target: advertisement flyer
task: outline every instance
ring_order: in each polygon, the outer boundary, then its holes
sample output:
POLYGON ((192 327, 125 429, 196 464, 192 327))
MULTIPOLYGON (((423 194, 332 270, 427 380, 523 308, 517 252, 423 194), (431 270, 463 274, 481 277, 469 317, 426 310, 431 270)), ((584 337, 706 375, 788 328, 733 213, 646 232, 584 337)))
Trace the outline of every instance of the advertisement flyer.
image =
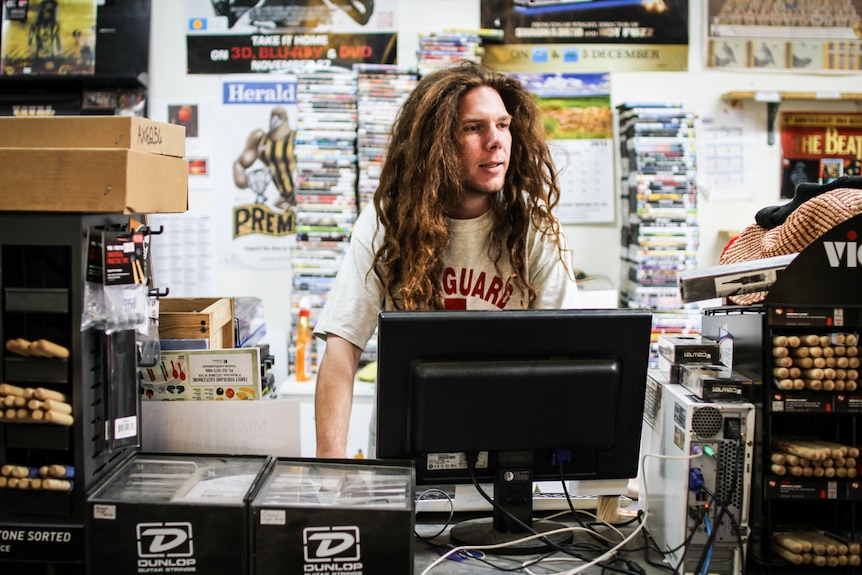
POLYGON ((486 43, 484 61, 495 68, 506 71, 535 71, 540 72, 573 71, 678 71, 688 69, 688 0, 481 0, 481 27, 500 32, 496 41, 486 43))
POLYGON ((862 113, 787 112, 780 115, 780 124, 782 159, 782 181, 781 198, 794 198, 796 184, 804 182, 824 184, 843 176, 859 176, 862 163, 862 113))
POLYGON ((95 55, 97 0, 31 0, 27 2, 4 2, 0 38, 0 56, 3 75, 93 75, 95 67, 95 55))
POLYGON ((822 2, 772 2, 769 9, 757 10, 754 3, 734 0, 708 0, 705 40, 706 67, 729 69, 734 71, 839 72, 862 71, 862 0, 838 0, 822 2))
POLYGON ((188 22, 187 34, 188 74, 297 73, 319 71, 335 68, 349 69, 356 63, 394 64, 397 56, 397 0, 263 0, 258 2, 187 0, 188 22))

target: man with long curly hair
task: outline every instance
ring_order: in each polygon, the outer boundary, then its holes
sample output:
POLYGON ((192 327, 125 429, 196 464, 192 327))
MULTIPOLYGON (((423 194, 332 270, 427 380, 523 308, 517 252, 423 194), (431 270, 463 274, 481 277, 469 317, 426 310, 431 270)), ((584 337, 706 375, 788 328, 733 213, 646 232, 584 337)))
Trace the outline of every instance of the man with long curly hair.
POLYGON ((580 305, 569 248, 559 222, 552 214, 561 192, 536 102, 519 80, 465 60, 422 77, 403 105, 393 127, 373 205, 363 210, 355 224, 349 249, 314 330, 327 344, 317 377, 316 404, 317 457, 345 458, 354 381, 361 353, 376 328, 379 310, 576 308, 580 305))

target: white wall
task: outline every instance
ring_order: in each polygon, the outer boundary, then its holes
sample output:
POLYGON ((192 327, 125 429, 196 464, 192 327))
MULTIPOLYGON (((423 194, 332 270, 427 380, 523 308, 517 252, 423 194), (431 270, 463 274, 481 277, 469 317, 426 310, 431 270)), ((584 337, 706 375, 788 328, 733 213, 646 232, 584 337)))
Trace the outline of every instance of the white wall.
MULTIPOLYGON (((674 101, 703 116, 720 117, 725 106, 720 95, 732 91, 764 90, 828 92, 858 92, 861 85, 859 75, 808 75, 773 73, 732 72, 704 69, 702 63, 703 21, 706 1, 690 0, 690 37, 689 70, 684 72, 641 72, 611 73, 613 106, 629 101, 674 101)), ((757 170, 752 186, 752 201, 719 201, 699 197, 698 213, 701 232, 699 267, 716 265, 720 251, 727 241, 724 230, 740 230, 753 222, 755 212, 762 207, 779 203, 780 173, 780 146, 767 144, 766 104, 748 101, 743 106, 753 109, 754 159, 757 170)), ((188 18, 184 0, 153 0, 149 96, 152 100, 203 99, 218 100, 220 83, 218 76, 186 75, 185 31, 188 18)), ((398 62, 406 66, 415 65, 419 33, 441 31, 446 28, 478 28, 480 20, 480 0, 399 0, 398 62)), ((220 269, 216 272, 217 296, 252 295, 262 297, 269 331, 285 331, 289 328, 290 306, 289 300, 290 270, 242 271, 220 269)), ((615 224, 567 227, 567 231, 575 248, 576 264, 587 273, 607 277, 617 286, 619 279, 619 210, 615 224)), ((803 110, 860 111, 860 105, 854 102, 797 101, 782 103, 780 111, 803 110)), ((192 190, 189 197, 190 210, 212 211, 215 205, 212 191, 192 190)))

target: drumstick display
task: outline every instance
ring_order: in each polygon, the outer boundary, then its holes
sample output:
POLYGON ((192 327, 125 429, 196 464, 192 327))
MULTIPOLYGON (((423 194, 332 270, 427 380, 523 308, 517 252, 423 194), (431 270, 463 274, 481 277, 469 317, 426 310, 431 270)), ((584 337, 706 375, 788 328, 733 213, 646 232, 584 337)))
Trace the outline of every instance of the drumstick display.
POLYGON ((841 332, 825 334, 806 334, 776 335, 772 337, 772 355, 773 383, 778 389, 786 391, 796 391, 805 389, 815 391, 856 391, 858 387, 858 373, 850 374, 836 373, 836 369, 846 369, 852 365, 859 366, 858 334, 841 332), (796 385, 795 379, 801 379, 804 383, 800 386, 796 385), (822 375, 816 370, 823 370, 822 375))
POLYGON ((0 386, 0 420, 17 423, 48 423, 57 425, 70 426, 74 424, 73 408, 64 393, 43 387, 33 388, 24 388, 2 382, 0 386))

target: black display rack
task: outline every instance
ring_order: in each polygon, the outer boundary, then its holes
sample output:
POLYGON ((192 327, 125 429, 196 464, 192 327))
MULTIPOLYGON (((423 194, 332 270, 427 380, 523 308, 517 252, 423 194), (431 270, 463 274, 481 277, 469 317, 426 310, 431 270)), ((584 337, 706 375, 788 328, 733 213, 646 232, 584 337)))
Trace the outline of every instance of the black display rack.
POLYGON ((56 464, 75 468, 70 491, 0 489, 0 532, 6 533, 6 553, 0 555, 0 573, 84 573, 86 568, 85 516, 88 492, 136 446, 117 447, 110 444, 108 405, 111 386, 135 386, 135 331, 121 331, 109 334, 93 329, 81 331, 88 246, 88 231, 128 225, 128 216, 0 212, 0 342, 19 337, 32 341, 44 338, 70 349, 69 359, 22 357, 3 349, 0 365, 0 381, 23 388, 48 388, 65 394, 75 420, 71 426, 34 422, 0 422, 0 464, 13 464, 33 468, 56 464))
POLYGON ((775 339, 783 337, 826 336, 843 333, 862 334, 862 259, 860 252, 862 233, 862 216, 856 216, 831 229, 804 249, 782 273, 762 303, 754 306, 713 308, 704 311, 703 334, 710 338, 732 338, 734 366, 759 382, 753 399, 758 407, 755 438, 755 468, 752 474, 751 536, 748 547, 749 568, 754 572, 783 574, 832 573, 862 573, 858 558, 830 559, 828 565, 819 565, 816 558, 796 564, 773 547, 773 534, 798 528, 811 528, 854 544, 862 539, 862 459, 858 459, 857 469, 844 476, 798 476, 772 466, 773 440, 786 437, 809 438, 857 447, 862 446, 862 385, 838 390, 780 389, 773 370, 775 339))

